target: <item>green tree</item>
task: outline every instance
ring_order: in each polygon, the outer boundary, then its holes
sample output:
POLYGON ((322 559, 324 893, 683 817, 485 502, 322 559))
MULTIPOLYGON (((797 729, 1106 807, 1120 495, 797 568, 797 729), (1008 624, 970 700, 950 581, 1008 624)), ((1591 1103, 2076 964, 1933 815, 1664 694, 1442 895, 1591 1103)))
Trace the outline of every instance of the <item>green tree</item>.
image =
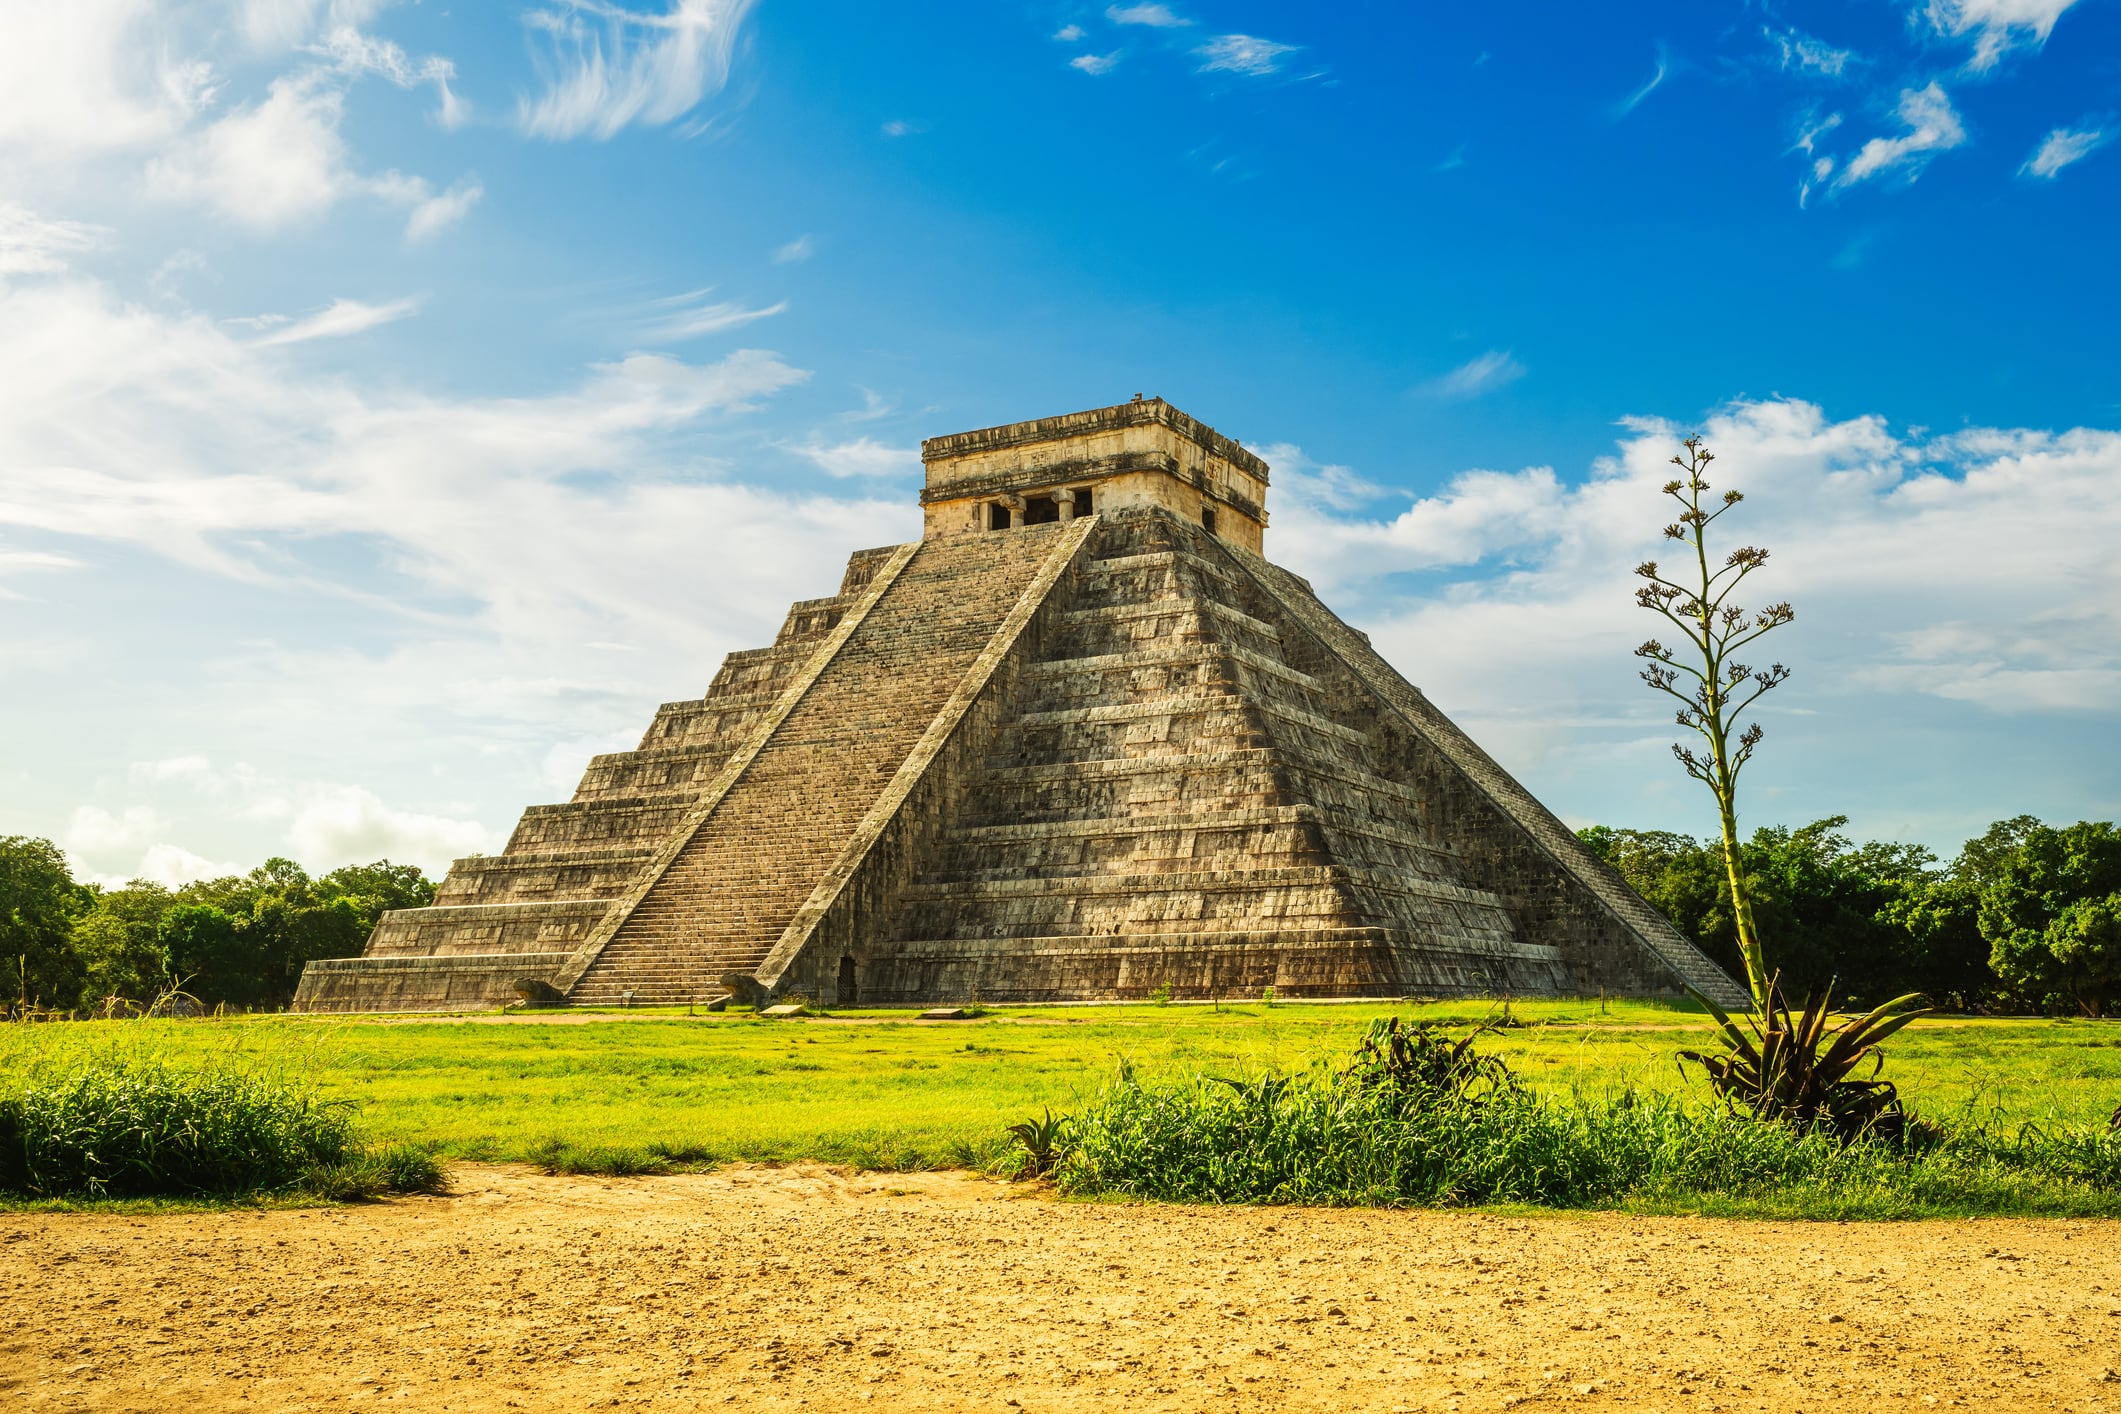
POLYGON ((0 836, 0 1007, 20 1003, 66 1006, 78 995, 83 970, 72 948, 72 922, 93 903, 93 891, 74 882, 64 854, 48 839, 24 836, 0 836))
POLYGON ((1744 712, 1790 676, 1781 663, 1757 672, 1737 656, 1766 634, 1794 620, 1794 611, 1787 601, 1750 614, 1729 599, 1748 576, 1765 565, 1769 553, 1762 547, 1738 547, 1712 568, 1708 543, 1710 526, 1743 500, 1742 492, 1727 490, 1713 511, 1702 500, 1711 487, 1704 474, 1714 456, 1697 436, 1685 440, 1685 454, 1671 459, 1686 475, 1665 484, 1662 491, 1682 508, 1664 535, 1691 552, 1692 564, 1671 578, 1652 560, 1638 566, 1635 573, 1647 582, 1637 590, 1637 604, 1664 617, 1686 640, 1678 653, 1652 638, 1635 651, 1648 664, 1640 673, 1646 685, 1679 701, 1675 722, 1702 738, 1702 750, 1676 743, 1672 751, 1689 775, 1707 785, 1715 799, 1739 951, 1756 1010, 1767 1010, 1769 977, 1741 861, 1737 824, 1737 783, 1764 734, 1757 722, 1738 728, 1744 712))
MULTIPOLYGON (((1739 849, 1740 865, 1762 933, 1776 939, 1776 967, 1789 987, 1812 992, 1837 983, 1836 997, 1871 1003, 1915 988, 1968 1005, 1993 988, 1986 945, 1973 925, 1970 897, 1922 846, 1877 842, 1856 845, 1843 833, 1847 818, 1835 815, 1798 828, 1761 827, 1739 849)), ((1743 968, 1723 851, 1717 842, 1674 833, 1593 827, 1581 836, 1718 964, 1736 972, 1743 968)))
POLYGON ((181 896, 161 916, 156 936, 172 980, 207 1005, 248 1006, 254 1004, 260 988, 253 941, 248 935, 248 919, 211 903, 184 901, 181 896))
POLYGON ((201 881, 176 891, 160 939, 170 968, 190 978, 185 988, 204 1002, 252 1008, 282 1007, 291 999, 305 964, 319 958, 357 954, 382 914, 390 909, 423 906, 432 900, 436 886, 415 866, 379 862, 346 866, 314 879, 294 861, 275 857, 244 875, 201 881))
POLYGON ((2121 834, 2111 822, 2080 822, 2060 829, 2012 821, 1991 830, 2017 840, 2015 848, 1985 850, 1980 860, 1990 876, 1980 895, 1979 929, 1991 946, 1991 966, 2015 999, 2030 1007, 2103 1015, 2121 993, 2121 939, 2116 936, 2115 916, 2121 912, 2121 834))
POLYGON ((81 1007, 93 1011, 113 998, 146 1004, 170 984, 171 972, 158 930, 173 898, 170 890, 152 881, 137 879, 120 888, 99 891, 92 907, 75 919, 72 944, 86 974, 81 993, 81 1007))

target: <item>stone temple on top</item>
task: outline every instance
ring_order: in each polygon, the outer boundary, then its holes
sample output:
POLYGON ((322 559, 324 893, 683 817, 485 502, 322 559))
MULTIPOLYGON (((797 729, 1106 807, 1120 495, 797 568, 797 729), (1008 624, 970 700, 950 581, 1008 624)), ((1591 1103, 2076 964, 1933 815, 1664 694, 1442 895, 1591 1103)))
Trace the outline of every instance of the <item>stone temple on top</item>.
POLYGON ((531 996, 592 1005, 689 1003, 736 991, 758 999, 798 994, 827 1005, 1175 998, 1451 995, 1673 994, 1688 986, 1737 1005, 1743 992, 1311 592, 1308 582, 1264 558, 1268 465, 1159 398, 927 440, 921 540, 852 553, 836 594, 795 603, 771 646, 729 654, 703 696, 662 705, 635 750, 594 758, 569 802, 528 807, 503 853, 456 860, 431 907, 386 914, 360 957, 310 963, 294 1004, 309 1011, 471 1010, 531 996))

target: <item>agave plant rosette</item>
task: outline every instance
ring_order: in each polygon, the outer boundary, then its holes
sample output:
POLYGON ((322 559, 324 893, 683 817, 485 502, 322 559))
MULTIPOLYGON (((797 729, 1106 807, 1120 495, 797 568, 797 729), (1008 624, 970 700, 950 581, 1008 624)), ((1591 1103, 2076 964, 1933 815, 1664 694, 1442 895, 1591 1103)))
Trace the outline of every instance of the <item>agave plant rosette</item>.
POLYGON ((1763 1006, 1740 1021, 1698 991, 1694 995, 1715 1018, 1725 1049, 1719 1052, 1681 1051, 1678 1059, 1699 1065, 1720 1097, 1760 1118, 1785 1120, 1804 1130, 1821 1126, 1846 1139, 1867 1132, 1890 1138, 1903 1137, 1909 1124, 1894 1083, 1878 1077, 1884 1059, 1878 1046, 1912 1021, 1935 1010, 1921 993, 1910 993, 1887 1002, 1862 1015, 1836 1019, 1829 1003, 1832 986, 1807 997, 1800 1011, 1791 1011, 1777 972, 1768 982, 1763 1006))

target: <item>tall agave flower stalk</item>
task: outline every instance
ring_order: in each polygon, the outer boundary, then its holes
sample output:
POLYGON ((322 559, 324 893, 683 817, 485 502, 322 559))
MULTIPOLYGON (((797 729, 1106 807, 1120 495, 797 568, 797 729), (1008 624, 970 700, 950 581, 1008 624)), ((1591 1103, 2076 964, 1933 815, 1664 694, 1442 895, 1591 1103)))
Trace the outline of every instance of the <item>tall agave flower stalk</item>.
POLYGON ((1739 853, 1736 800, 1739 777, 1765 734, 1757 721, 1740 726, 1741 715, 1791 675, 1780 662, 1759 671, 1738 656, 1763 636, 1795 619, 1793 607, 1785 601, 1751 613, 1730 600, 1742 582, 1768 562, 1767 549, 1743 545, 1714 563, 1709 546, 1709 527, 1745 498, 1736 490, 1726 490, 1712 509, 1705 471, 1715 457, 1699 437, 1689 437, 1672 461, 1685 474, 1661 488, 1681 509, 1663 534, 1689 552, 1684 568, 1666 572, 1656 560, 1642 562, 1634 573, 1647 582, 1636 590, 1637 604, 1668 619, 1685 641, 1677 651, 1653 637, 1634 651, 1646 664, 1640 675, 1651 688, 1677 700, 1676 723, 1701 737, 1700 747, 1675 742, 1673 752, 1688 774, 1707 785, 1715 798, 1739 945, 1755 1010, 1764 1013, 1770 1006, 1770 978, 1739 853))

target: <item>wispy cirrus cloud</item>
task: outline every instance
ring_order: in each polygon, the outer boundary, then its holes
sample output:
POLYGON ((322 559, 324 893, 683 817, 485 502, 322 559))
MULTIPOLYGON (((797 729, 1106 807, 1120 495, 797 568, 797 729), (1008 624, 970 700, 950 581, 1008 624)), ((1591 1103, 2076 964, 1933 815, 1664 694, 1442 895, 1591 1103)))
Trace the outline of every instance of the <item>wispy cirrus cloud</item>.
POLYGON ((2086 157, 2110 140, 2111 133, 2101 128, 2087 127, 2078 129, 2056 128, 2047 135, 2019 170, 2022 175, 2052 180, 2065 168, 2086 157))
POLYGON ((564 0, 555 7, 528 12, 524 21, 545 38, 542 92, 519 100, 518 121, 524 131, 542 137, 608 139, 630 125, 663 126, 683 117, 726 84, 734 45, 743 22, 756 0, 673 0, 662 12, 644 12, 600 0, 564 0))
POLYGON ((453 62, 440 56, 426 56, 415 60, 394 42, 365 34, 350 25, 337 26, 314 50, 328 57, 345 73, 375 75, 403 89, 431 83, 436 87, 438 103, 436 122, 445 129, 459 128, 470 119, 470 107, 450 88, 456 72, 453 62))
POLYGON ((1250 76, 1263 76, 1277 71, 1283 56, 1297 51, 1299 46, 1241 34, 1227 34, 1216 37, 1193 51, 1194 56, 1200 59, 1199 72, 1227 72, 1250 76))
POLYGON ((303 319, 283 323, 277 319, 254 321, 268 326, 280 326, 255 341, 255 347, 273 347, 354 335, 409 317, 418 311, 421 301, 416 298, 403 298, 377 305, 341 297, 322 311, 303 319))
POLYGON ((1416 391, 1437 401, 1455 402, 1471 400, 1513 383, 1525 376, 1527 369, 1508 351, 1491 350, 1455 368, 1445 375, 1421 385, 1416 391))
POLYGON ((1193 26, 1194 21, 1177 15, 1166 5, 1159 3, 1139 3, 1130 5, 1109 5, 1105 13, 1108 19, 1115 24, 1156 28, 1180 28, 1193 26))
POLYGON ((1069 67, 1089 75, 1098 76, 1111 72, 1120 62, 1123 52, 1116 50, 1106 54, 1087 53, 1069 60, 1069 67))
POLYGON ((865 435, 851 440, 829 443, 817 438, 788 448, 831 476, 841 479, 914 475, 922 469, 919 448, 890 446, 865 435))
POLYGON ((710 287, 649 302, 646 315, 635 327, 639 337, 657 344, 676 343, 744 326, 785 312, 789 306, 785 300, 760 308, 748 308, 734 301, 712 301, 706 298, 714 292, 710 287))
POLYGON ((1651 74, 1646 81, 1613 105, 1613 116, 1616 120, 1626 117, 1663 84, 1670 72, 1670 63, 1663 45, 1659 43, 1651 74))
POLYGON ((1853 50, 1838 48, 1793 28, 1778 30, 1769 28, 1762 31, 1778 53, 1780 66, 1784 71, 1822 78, 1840 78, 1846 75, 1855 57, 1853 50))
POLYGON ((69 256, 106 245, 111 234, 107 229, 87 223, 46 218, 17 203, 0 201, 0 275, 56 272, 66 268, 69 256))
POLYGON ((2062 15, 2073 6, 2076 0, 1929 0, 1922 13, 1941 35, 1972 38, 1974 48, 1967 64, 1968 70, 1983 72, 1993 68, 2011 49, 2044 46, 2062 15))
POLYGON ((1965 126, 1944 89, 1934 80, 1922 88, 1902 90, 1894 113, 1907 131, 1896 137, 1875 137, 1867 141, 1833 179, 1832 187, 1839 191, 1883 174, 1899 172, 1912 181, 1934 156, 1962 145, 1966 140, 1965 126))

